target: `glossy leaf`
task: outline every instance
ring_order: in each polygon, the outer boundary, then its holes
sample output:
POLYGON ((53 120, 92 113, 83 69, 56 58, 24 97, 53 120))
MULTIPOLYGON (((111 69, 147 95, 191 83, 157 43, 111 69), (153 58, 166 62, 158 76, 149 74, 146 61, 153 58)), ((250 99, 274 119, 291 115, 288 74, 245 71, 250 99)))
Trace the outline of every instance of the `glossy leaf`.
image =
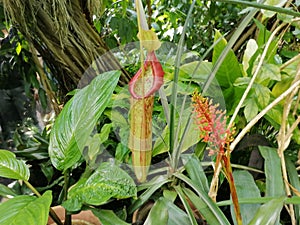
POLYGON ((158 200, 157 200, 151 209, 147 218, 144 224, 145 225, 156 225, 158 224, 163 225, 167 225, 168 223, 169 216, 168 211, 168 209, 165 203, 160 199, 158 200))
POLYGON ((265 108, 268 104, 270 100, 270 90, 266 87, 262 85, 259 84, 255 84, 253 87, 256 95, 258 104, 260 108, 261 109, 265 108))
MULTIPOLYGON (((298 195, 300 192, 300 183, 297 170, 296 169, 295 165, 289 157, 286 157, 286 166, 290 183, 298 192, 298 195)), ((295 211, 296 217, 299 221, 300 217, 300 208, 299 204, 296 204, 295 207, 295 211)))
POLYGON ((9 196, 16 196, 17 194, 10 188, 2 184, 0 184, 0 196, 6 197, 9 196))
POLYGON ((92 209, 93 214, 98 217, 101 222, 102 225, 129 225, 131 224, 127 223, 119 218, 112 210, 106 210, 102 209, 100 210, 92 209))
POLYGON ((259 149, 261 154, 265 161, 264 165, 264 169, 266 177, 266 196, 274 196, 279 197, 284 195, 284 186, 282 177, 281 164, 280 159, 277 152, 277 149, 265 146, 259 146, 259 149))
POLYGON ((28 166, 23 161, 16 159, 16 158, 15 154, 7 150, 0 150, 0 177, 3 177, 11 179, 25 180, 28 181, 30 174, 28 166))
POLYGON ((71 211, 75 211, 80 210, 83 204, 100 205, 106 203, 109 199, 114 198, 121 199, 125 198, 134 197, 137 195, 137 190, 134 181, 127 173, 117 166, 109 163, 102 163, 92 175, 88 178, 84 178, 80 180, 74 186, 70 188, 68 195, 68 200, 62 204, 67 210, 71 211))
POLYGON ((43 225, 47 224, 50 205, 52 200, 52 196, 50 191, 46 191, 42 196, 38 198, 33 196, 18 196, 7 201, 1 204, 0 205, 0 224, 3 225, 43 225))
POLYGON ((59 170, 65 170, 71 167, 77 163, 81 157, 81 152, 85 146, 88 139, 94 127, 96 122, 104 110, 107 106, 118 81, 120 75, 120 71, 110 71, 97 76, 88 86, 78 91, 68 103, 64 107, 62 111, 56 120, 51 132, 49 148, 49 155, 54 166, 59 170))
MULTIPOLYGON (((216 77, 219 83, 222 87, 228 88, 233 85, 233 84, 238 77, 242 77, 242 74, 240 66, 238 61, 237 58, 232 50, 230 50, 224 61, 220 67, 216 75, 216 77)), ((212 58, 213 64, 214 64, 220 56, 223 50, 226 46, 227 42, 224 38, 215 46, 213 53, 213 60, 212 58)), ((215 41, 222 37, 222 36, 219 31, 216 31, 215 36, 215 41)))
POLYGON ((261 206, 253 218, 250 222, 249 225, 272 225, 276 224, 278 219, 280 215, 281 210, 282 210, 285 197, 281 197, 272 200, 261 206))
MULTIPOLYGON (((234 171, 233 174, 234 179, 237 193, 239 199, 244 198, 260 198, 260 192, 257 186, 256 185, 252 175, 247 171, 242 170, 244 171, 234 171)), ((255 212, 259 209, 260 205, 261 204, 240 204, 241 215, 243 220, 243 224, 249 224, 255 214, 255 212)), ((236 224, 235 217, 233 209, 233 207, 231 207, 231 213, 235 224, 236 224)))
POLYGON ((186 169, 189 176, 193 182, 197 185, 204 191, 208 193, 209 189, 208 182, 200 161, 195 155, 182 155, 183 161, 185 165, 185 169, 186 169))
POLYGON ((195 206, 205 218, 207 221, 211 221, 213 222, 209 224, 218 224, 227 225, 231 224, 229 222, 223 213, 213 200, 207 195, 209 194, 205 192, 196 185, 195 186, 194 182, 184 175, 179 173, 174 175, 192 188, 196 193, 195 195, 190 189, 183 189, 184 192, 187 196, 192 202, 195 206))

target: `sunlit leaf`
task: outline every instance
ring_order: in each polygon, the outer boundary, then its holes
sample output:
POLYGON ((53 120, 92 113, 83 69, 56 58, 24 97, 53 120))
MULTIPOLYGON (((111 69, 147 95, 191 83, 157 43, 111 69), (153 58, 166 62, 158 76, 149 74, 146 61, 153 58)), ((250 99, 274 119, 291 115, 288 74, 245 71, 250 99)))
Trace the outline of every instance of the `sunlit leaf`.
POLYGON ((28 166, 23 161, 16 159, 16 158, 15 154, 7 150, 0 150, 0 177, 3 177, 11 179, 26 180, 26 182, 29 178, 30 174, 28 166))
POLYGON ((155 203, 151 209, 147 218, 144 224, 145 225, 158 225, 156 224, 167 225, 168 223, 169 216, 168 212, 168 208, 167 208, 165 203, 160 199, 158 199, 155 203))
POLYGON ((282 210, 285 197, 281 197, 276 199, 271 200, 265 204, 261 206, 253 218, 250 222, 249 225, 272 225, 277 224, 278 219, 280 215, 281 210, 282 210))
POLYGON ((52 196, 50 191, 47 191, 39 198, 31 196, 18 196, 7 201, 1 204, 0 205, 0 224, 3 225, 43 225, 47 224, 50 205, 52 200, 52 196))
POLYGON ((248 122, 255 117, 258 113, 258 107, 255 99, 253 98, 249 98, 251 99, 247 99, 245 102, 246 106, 245 104, 244 113, 245 117, 248 122))
MULTIPOLYGON (((269 6, 273 6, 280 7, 284 6, 284 4, 288 1, 286 0, 268 0, 264 1, 264 4, 269 6)), ((268 10, 261 10, 264 16, 268 18, 273 17, 276 13, 276 12, 268 10)))
MULTIPOLYGON (((228 88, 233 85, 233 84, 238 77, 242 77, 242 74, 240 66, 238 61, 237 58, 232 50, 230 50, 224 61, 220 67, 216 75, 216 77, 219 83, 222 87, 228 88)), ((221 54, 224 48, 226 47, 227 41, 223 38, 215 47, 213 53, 213 60, 212 58, 213 65, 217 60, 221 54)), ((221 33, 218 31, 216 31, 215 36, 215 41, 222 37, 221 33)))
POLYGON ((114 90, 117 84, 120 75, 120 71, 110 71, 97 76, 89 85, 77 92, 74 96, 64 107, 62 111, 56 120, 51 132, 49 147, 49 153, 52 163, 59 170, 65 170, 71 167, 78 162, 81 157, 81 152, 85 146, 88 139, 98 119, 108 104, 114 90))

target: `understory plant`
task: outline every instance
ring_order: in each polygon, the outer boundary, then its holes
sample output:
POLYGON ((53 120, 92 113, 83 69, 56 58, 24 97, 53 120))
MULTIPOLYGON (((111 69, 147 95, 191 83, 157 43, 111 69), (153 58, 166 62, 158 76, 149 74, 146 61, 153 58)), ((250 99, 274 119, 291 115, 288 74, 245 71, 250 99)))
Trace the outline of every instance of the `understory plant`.
POLYGON ((132 54, 136 73, 125 89, 117 86, 121 71, 112 71, 97 75, 86 87, 75 92, 73 97, 66 103, 51 129, 48 151, 51 163, 63 176, 61 195, 61 204, 66 210, 66 219, 64 223, 60 221, 52 210, 53 194, 46 188, 42 194, 29 182, 29 165, 7 150, 0 150, 0 176, 23 182, 27 186, 29 195, 18 195, 10 189, 1 186, 1 195, 12 198, 0 205, 0 224, 47 224, 48 214, 59 224, 71 224, 71 214, 90 208, 103 225, 152 224, 180 225, 189 224, 295 224, 299 223, 300 184, 295 164, 297 158, 293 148, 299 147, 299 107, 300 61, 299 52, 281 53, 279 46, 288 40, 287 34, 299 30, 299 13, 288 8, 290 2, 282 2, 278 5, 230 0, 223 0, 230 3, 252 6, 244 10, 245 16, 228 40, 216 29, 214 36, 214 44, 202 55, 186 50, 184 40, 196 1, 192 2, 177 46, 161 43, 156 35, 148 26, 141 1, 135 1, 140 43, 127 53, 125 45, 115 54, 125 66, 128 55, 132 54), (243 147, 258 155, 256 159, 264 162, 263 168, 254 167, 240 159, 231 162, 243 147), (242 143, 258 134, 265 137, 264 142, 250 143, 250 148, 242 143), (276 26, 268 28, 266 20, 274 18, 276 26), (83 168, 77 181, 72 179, 78 168, 83 168), (234 52, 231 48, 244 49, 234 52), (250 25, 252 32, 246 32, 250 25))

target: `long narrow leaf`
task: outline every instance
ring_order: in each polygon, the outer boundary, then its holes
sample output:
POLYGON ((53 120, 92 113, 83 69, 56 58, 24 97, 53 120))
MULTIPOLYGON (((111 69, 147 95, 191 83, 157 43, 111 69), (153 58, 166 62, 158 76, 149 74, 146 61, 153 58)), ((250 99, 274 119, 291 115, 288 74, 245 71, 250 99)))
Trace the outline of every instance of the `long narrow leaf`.
POLYGON ((189 217, 189 219, 192 225, 197 225, 197 222, 194 215, 193 214, 193 209, 192 211, 191 207, 188 202, 185 195, 184 194, 181 187, 180 186, 176 186, 174 187, 180 198, 180 199, 184 206, 185 210, 186 210, 189 217))
POLYGON ((131 224, 127 223, 119 218, 112 210, 106 210, 102 209, 100 210, 92 209, 93 214, 98 217, 101 222, 102 225, 129 225, 131 224))
POLYGON ((277 149, 265 146, 259 146, 259 149, 261 154, 265 161, 264 165, 264 169, 266 177, 266 196, 283 196, 285 192, 284 191, 284 185, 282 177, 281 164, 280 159, 277 152, 277 149))
MULTIPOLYGON (((247 171, 234 171, 233 175, 234 177, 235 184, 237 193, 239 199, 242 198, 260 198, 260 192, 257 186, 256 185, 252 175, 247 171)), ((260 205, 261 204, 240 204, 241 214, 243 220, 243 224, 248 224, 252 219, 255 214, 255 212, 259 209, 260 205)), ((233 207, 231 207, 231 213, 235 224, 236 224, 234 212, 233 207)))
POLYGON ((216 204, 216 203, 212 201, 212 199, 208 196, 209 195, 197 186, 199 185, 195 185, 194 182, 184 175, 180 173, 175 173, 174 175, 178 178, 183 181, 187 184, 197 193, 199 197, 203 202, 202 204, 204 204, 214 216, 218 223, 223 225, 227 225, 231 224, 229 222, 223 213, 220 209, 216 204))
POLYGON ((195 155, 182 155, 185 165, 185 169, 186 169, 188 174, 192 181, 196 184, 204 191, 208 193, 209 189, 208 182, 200 161, 195 155))

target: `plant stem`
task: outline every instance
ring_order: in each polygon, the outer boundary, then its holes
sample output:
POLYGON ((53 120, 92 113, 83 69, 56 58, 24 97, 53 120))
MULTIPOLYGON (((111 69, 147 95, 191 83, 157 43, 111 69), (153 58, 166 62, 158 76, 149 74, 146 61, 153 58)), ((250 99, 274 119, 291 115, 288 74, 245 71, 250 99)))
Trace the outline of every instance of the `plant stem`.
MULTIPOLYGON (((64 200, 67 200, 68 194, 69 183, 70 171, 71 170, 67 169, 64 174, 64 181, 63 192, 64 200)), ((72 224, 72 220, 71 215, 69 215, 67 210, 65 210, 65 220, 64 225, 70 225, 72 224)))
POLYGON ((267 42, 263 52, 260 58, 260 60, 252 77, 242 97, 239 102, 239 103, 235 109, 228 126, 232 126, 236 117, 244 102, 253 85, 255 80, 259 73, 263 64, 265 58, 270 45, 271 45, 273 39, 278 31, 282 29, 286 24, 285 22, 275 29, 275 30, 271 35, 267 42))
POLYGON ((275 12, 284 14, 293 16, 298 17, 300 16, 300 13, 292 10, 286 9, 285 8, 268 5, 263 4, 252 1, 233 0, 215 0, 213 1, 222 2, 231 3, 235 4, 239 4, 248 6, 260 9, 269 10, 275 12))
POLYGON ((231 144, 230 147, 230 151, 233 151, 234 149, 241 140, 256 123, 270 110, 276 105, 280 102, 292 92, 296 89, 298 89, 300 84, 300 80, 299 80, 296 82, 288 89, 278 97, 271 103, 258 114, 248 123, 238 135, 235 139, 231 144))
MULTIPOLYGON (((57 225, 63 225, 63 223, 62 223, 57 215, 51 207, 50 208, 49 214, 50 216, 57 225)), ((28 181, 24 180, 23 181, 25 184, 36 196, 41 197, 41 195, 28 181)))
POLYGON ((232 195, 232 201, 234 206, 234 210, 236 218, 237 224, 239 225, 243 225, 242 220, 238 198, 235 185, 234 182, 230 160, 230 152, 228 149, 225 154, 225 155, 222 156, 223 168, 224 166, 226 176, 230 187, 231 197, 232 195))

